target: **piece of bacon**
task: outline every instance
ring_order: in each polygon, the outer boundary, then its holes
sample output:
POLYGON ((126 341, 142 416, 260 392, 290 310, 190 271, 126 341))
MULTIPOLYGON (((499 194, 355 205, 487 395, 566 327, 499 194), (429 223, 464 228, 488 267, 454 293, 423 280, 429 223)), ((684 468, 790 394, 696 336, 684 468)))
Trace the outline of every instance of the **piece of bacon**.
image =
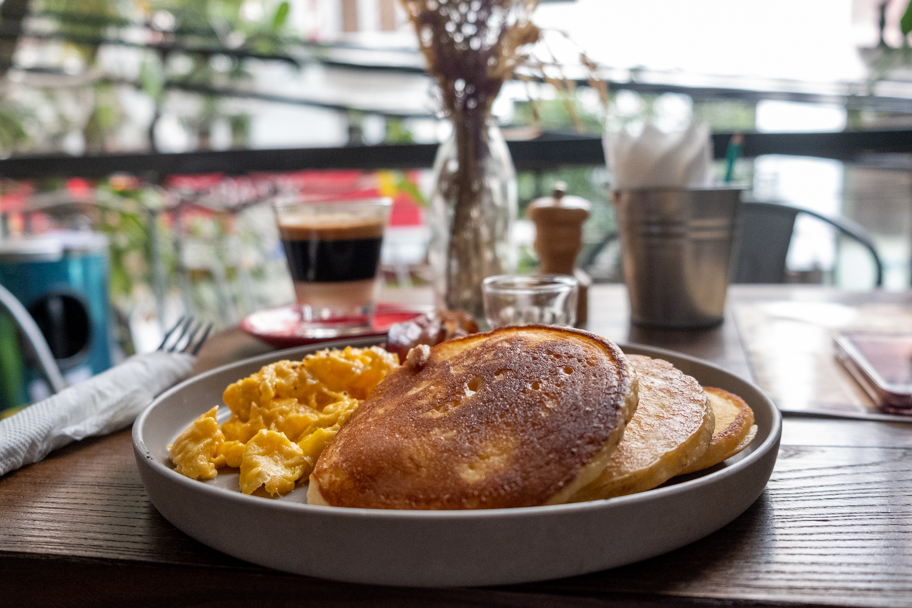
POLYGON ((416 346, 421 344, 433 346, 446 340, 461 337, 478 332, 478 326, 474 318, 469 314, 461 311, 439 310, 434 310, 407 321, 394 324, 388 329, 386 350, 398 355, 400 362, 405 362, 409 351, 416 346))

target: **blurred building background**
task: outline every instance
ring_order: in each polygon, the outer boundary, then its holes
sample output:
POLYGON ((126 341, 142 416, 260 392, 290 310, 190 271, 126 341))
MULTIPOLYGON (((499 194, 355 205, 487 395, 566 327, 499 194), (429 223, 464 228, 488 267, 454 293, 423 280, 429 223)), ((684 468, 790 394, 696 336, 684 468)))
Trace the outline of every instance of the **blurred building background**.
MULTIPOLYGON (((384 253, 384 275, 392 286, 422 282, 426 232, 423 219, 433 147, 448 135, 410 25, 395 0, 6 0, 0 6, 0 205, 4 241, 63 230, 89 230, 108 236, 112 314, 118 319, 115 354, 155 348, 163 326, 187 309, 225 327, 254 311, 291 302, 293 295, 266 202, 276 188, 291 186, 320 194, 386 194, 396 198, 393 225, 384 253), (248 169, 256 158, 281 159, 281 167, 248 169), (356 166, 359 149, 378 150, 364 166, 356 166), (333 149, 351 152, 334 166, 332 153, 302 153, 333 149)), ((694 120, 708 122, 715 133, 805 134, 769 154, 741 158, 735 168, 736 180, 749 185, 753 199, 789 202, 858 222, 871 233, 886 266, 885 287, 908 288, 912 274, 912 56, 901 27, 907 0, 770 0, 764 3, 724 0, 578 0, 542 2, 536 20, 546 31, 546 49, 580 85, 563 93, 544 83, 508 82, 493 109, 508 140, 539 142, 534 160, 517 167, 522 208, 561 179, 571 193, 593 201, 584 255, 596 280, 620 281, 616 248, 593 249, 614 226, 609 201, 611 175, 598 155, 604 129, 637 128, 649 119, 670 130, 694 120), (612 97, 605 115, 579 61, 580 49, 599 65, 612 97), (816 144, 818 134, 880 132, 871 145, 840 150, 816 144), (549 140, 579 140, 590 156, 570 162, 546 145, 549 140)), ((790 280, 824 282, 855 289, 869 289, 874 271, 860 249, 842 241, 827 226, 802 221, 789 258, 790 280)), ((517 227, 524 270, 535 269, 529 224, 517 227)))

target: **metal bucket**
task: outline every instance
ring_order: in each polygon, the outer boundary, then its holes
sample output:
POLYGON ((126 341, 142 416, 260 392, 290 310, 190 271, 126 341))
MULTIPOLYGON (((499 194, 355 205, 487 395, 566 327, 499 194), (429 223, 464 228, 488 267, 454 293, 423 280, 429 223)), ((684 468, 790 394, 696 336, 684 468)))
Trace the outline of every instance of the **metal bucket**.
POLYGON ((727 288, 734 270, 733 247, 743 188, 709 188, 687 189, 657 188, 613 191, 612 195, 621 246, 625 281, 629 291, 631 320, 636 325, 666 328, 703 328, 717 325, 723 320, 727 288))

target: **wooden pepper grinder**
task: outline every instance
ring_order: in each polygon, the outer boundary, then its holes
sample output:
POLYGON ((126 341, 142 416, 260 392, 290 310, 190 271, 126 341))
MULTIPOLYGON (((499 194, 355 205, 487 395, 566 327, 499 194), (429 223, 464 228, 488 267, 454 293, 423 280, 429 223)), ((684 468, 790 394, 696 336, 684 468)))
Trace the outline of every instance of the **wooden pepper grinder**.
POLYGON ((552 197, 541 198, 534 201, 528 207, 527 216, 536 226, 536 237, 534 243, 534 248, 540 259, 540 274, 565 274, 575 276, 579 283, 579 291, 577 315, 577 326, 585 326, 588 315, 588 289, 591 284, 591 278, 582 270, 575 267, 576 259, 582 248, 582 225, 589 215, 590 203, 581 197, 566 195, 566 182, 555 182, 552 197))

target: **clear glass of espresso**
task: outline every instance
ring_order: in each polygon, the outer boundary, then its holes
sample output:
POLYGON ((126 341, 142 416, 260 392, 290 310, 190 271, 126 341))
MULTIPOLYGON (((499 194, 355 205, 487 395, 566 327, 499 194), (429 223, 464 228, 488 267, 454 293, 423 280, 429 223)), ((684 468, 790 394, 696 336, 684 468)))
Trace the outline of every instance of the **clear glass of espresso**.
POLYGON ((286 196, 277 198, 273 206, 281 239, 302 317, 302 332, 309 337, 324 338, 357 334, 372 326, 375 307, 374 300, 382 241, 392 202, 389 198, 342 200, 315 199, 297 196, 286 196))

